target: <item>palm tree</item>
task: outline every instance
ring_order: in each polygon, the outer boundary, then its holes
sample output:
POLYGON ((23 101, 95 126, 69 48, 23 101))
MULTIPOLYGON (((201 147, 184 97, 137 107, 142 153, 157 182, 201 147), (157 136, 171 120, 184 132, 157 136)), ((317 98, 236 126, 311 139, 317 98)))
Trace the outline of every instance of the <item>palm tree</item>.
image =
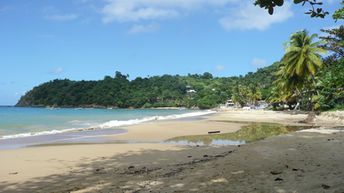
MULTIPOLYGON (((286 52, 284 56, 281 61, 282 64, 278 73, 277 72, 278 78, 277 83, 283 92, 289 95, 300 95, 305 94, 309 95, 309 98, 312 99, 314 94, 315 86, 315 82, 314 78, 319 69, 322 68, 323 64, 321 54, 327 52, 318 46, 323 42, 317 41, 314 39, 318 36, 315 34, 310 35, 306 30, 303 30, 292 34, 290 41, 287 44, 286 48, 286 52)), ((310 103, 310 109, 313 113, 313 105, 311 100, 310 103)))
POLYGON ((294 33, 290 40, 287 44, 286 52, 281 62, 285 65, 284 69, 286 74, 290 77, 295 77, 304 79, 313 78, 319 68, 321 68, 323 65, 322 59, 320 54, 327 52, 323 48, 318 47, 322 42, 320 41, 314 42, 314 39, 318 36, 315 34, 309 35, 309 33, 305 30, 294 33))

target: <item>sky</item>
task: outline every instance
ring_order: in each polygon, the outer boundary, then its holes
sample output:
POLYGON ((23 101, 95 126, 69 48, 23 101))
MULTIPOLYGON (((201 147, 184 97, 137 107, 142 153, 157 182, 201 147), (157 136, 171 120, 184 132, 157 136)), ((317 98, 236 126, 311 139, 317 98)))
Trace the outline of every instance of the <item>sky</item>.
MULTIPOLYGON (((35 86, 50 80, 67 78, 73 80, 98 80, 107 75, 113 76, 118 71, 130 75, 130 79, 155 75, 199 73, 209 72, 216 76, 224 77, 242 75, 271 64, 281 58, 284 52, 284 44, 288 41, 290 34, 299 30, 306 29, 313 33, 320 33, 321 28, 331 28, 342 24, 333 20, 329 16, 324 19, 312 19, 303 13, 310 7, 304 7, 287 2, 284 6, 276 10, 273 16, 268 15, 266 10, 253 6, 253 1, 245 0, 58 0, 0 0, 0 105, 14 105, 20 97, 35 86)), ((340 0, 325 0, 323 8, 330 12, 340 7, 340 0)))

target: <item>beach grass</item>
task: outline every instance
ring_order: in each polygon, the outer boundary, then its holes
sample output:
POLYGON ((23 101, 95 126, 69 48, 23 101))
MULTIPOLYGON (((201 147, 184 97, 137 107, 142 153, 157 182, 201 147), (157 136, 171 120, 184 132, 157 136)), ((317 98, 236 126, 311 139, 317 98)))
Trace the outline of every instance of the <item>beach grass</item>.
POLYGON ((201 135, 197 135, 183 136, 172 138, 167 140, 168 142, 175 141, 186 141, 194 143, 201 142, 205 144, 211 144, 211 140, 225 140, 240 141, 244 141, 247 143, 264 139, 268 137, 284 134, 301 129, 296 126, 286 126, 281 124, 273 123, 251 123, 248 125, 244 126, 239 130, 235 132, 231 133, 215 134, 201 135))

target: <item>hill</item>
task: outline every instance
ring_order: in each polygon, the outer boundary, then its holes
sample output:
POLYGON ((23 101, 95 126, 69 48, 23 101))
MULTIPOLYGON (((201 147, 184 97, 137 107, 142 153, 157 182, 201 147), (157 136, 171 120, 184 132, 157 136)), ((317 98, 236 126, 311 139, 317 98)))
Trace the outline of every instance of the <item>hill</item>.
POLYGON ((107 107, 130 108, 174 107, 184 107, 193 108, 197 107, 203 109, 212 108, 232 97, 235 85, 253 85, 261 90, 262 94, 261 99, 268 97, 274 77, 273 75, 277 68, 277 63, 273 65, 259 69, 253 73, 251 72, 244 76, 234 77, 213 77, 211 73, 197 74, 188 74, 187 76, 169 75, 156 76, 144 78, 138 77, 133 80, 128 80, 128 75, 124 75, 120 72, 116 72, 114 77, 105 76, 103 80, 93 81, 74 81, 66 79, 60 80, 58 79, 47 82, 35 87, 24 95, 20 99, 16 105, 22 107, 31 106, 35 107, 42 106, 65 107, 107 107))

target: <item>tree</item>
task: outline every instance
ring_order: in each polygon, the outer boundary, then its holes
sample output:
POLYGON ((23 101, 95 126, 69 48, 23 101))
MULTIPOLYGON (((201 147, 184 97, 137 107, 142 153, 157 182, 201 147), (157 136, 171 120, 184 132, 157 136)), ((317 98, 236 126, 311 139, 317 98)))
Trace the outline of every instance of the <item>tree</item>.
MULTIPOLYGON (((332 17, 334 17, 332 18, 336 20, 336 21, 340 19, 344 19, 344 7, 341 8, 335 11, 332 17)), ((344 0, 340 3, 343 5, 344 5, 344 0)))
POLYGON ((342 24, 340 27, 332 29, 322 29, 320 30, 328 35, 320 37, 318 38, 323 39, 321 40, 325 41, 325 44, 321 47, 332 52, 334 53, 332 55, 327 58, 330 60, 337 60, 340 58, 344 57, 344 27, 342 24))
POLYGON ((237 82, 233 89, 232 94, 233 92, 232 98, 233 102, 239 104, 242 108, 250 102, 250 91, 248 87, 244 85, 241 85, 237 82))
MULTIPOLYGON (((309 35, 309 33, 305 30, 294 33, 291 37, 290 40, 287 44, 286 52, 282 60, 282 64, 280 68, 279 74, 279 78, 277 81, 284 94, 290 97, 295 94, 302 95, 306 95, 305 99, 312 99, 308 101, 309 103, 309 108, 313 113, 314 108, 313 101, 315 93, 315 75, 318 71, 323 66, 323 62, 320 54, 327 52, 323 49, 318 46, 322 43, 319 41, 315 42, 314 39, 318 36, 315 34, 309 35)), ((314 116, 309 116, 310 119, 314 116)))
MULTIPOLYGON (((321 7, 323 4, 323 2, 319 0, 294 0, 292 1, 296 4, 302 4, 303 7, 307 3, 310 7, 309 11, 305 12, 305 14, 309 14, 311 17, 324 18, 327 14, 328 16, 329 12, 325 11, 321 7)), ((267 9, 269 14, 272 15, 274 12, 275 7, 283 6, 284 4, 284 0, 256 0, 254 4, 259 6, 262 8, 267 9)), ((344 12, 343 8, 342 8, 338 10, 333 14, 333 18, 337 20, 338 19, 343 19, 343 12, 344 12)))
POLYGON ((211 73, 207 72, 203 73, 203 75, 201 77, 201 78, 206 79, 212 79, 213 77, 213 75, 211 73))
POLYGON ((319 78, 317 79, 319 92, 320 94, 318 103, 316 104, 321 110, 338 109, 344 109, 344 59, 339 60, 332 63, 319 73, 319 78))
POLYGON ((318 36, 315 34, 309 35, 309 33, 305 30, 294 33, 290 40, 287 44, 286 52, 281 62, 285 65, 285 73, 290 77, 298 77, 306 80, 310 78, 313 78, 318 69, 322 67, 321 53, 325 53, 325 50, 319 47, 318 46, 322 43, 319 41, 314 43, 314 39, 318 36))

